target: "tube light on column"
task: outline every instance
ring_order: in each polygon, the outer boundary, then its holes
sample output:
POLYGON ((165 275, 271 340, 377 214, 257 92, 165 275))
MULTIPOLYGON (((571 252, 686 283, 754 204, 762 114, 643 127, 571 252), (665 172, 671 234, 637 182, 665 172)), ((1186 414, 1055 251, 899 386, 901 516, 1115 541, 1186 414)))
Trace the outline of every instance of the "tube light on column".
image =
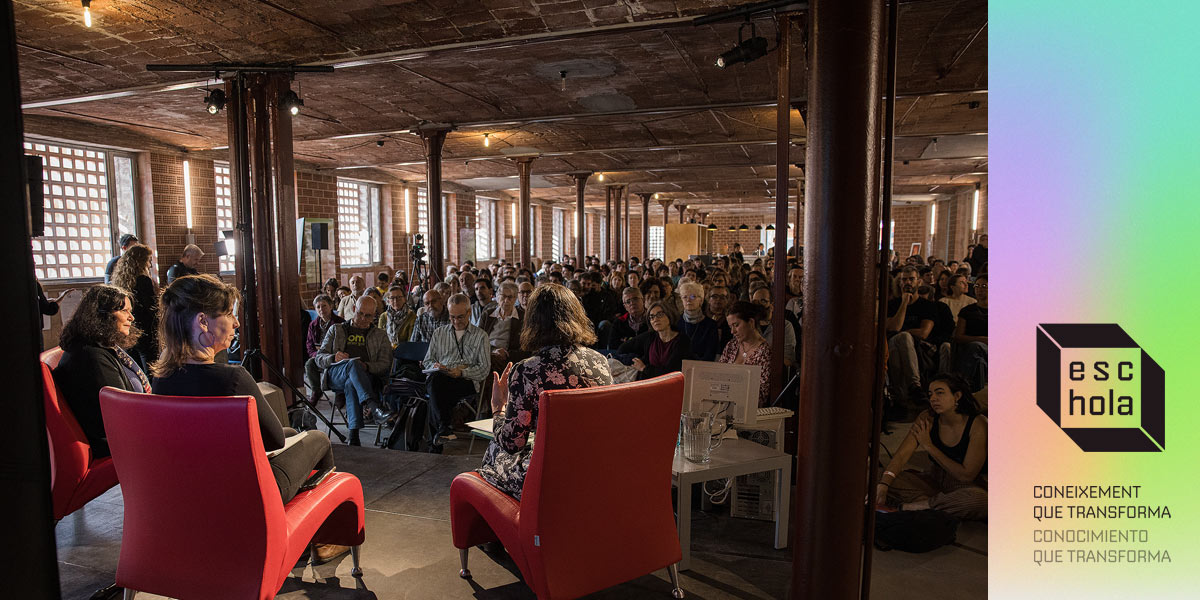
POLYGON ((974 191, 973 204, 972 226, 971 228, 973 232, 977 230, 978 226, 978 213, 980 193, 980 184, 976 182, 974 191))
POLYGON ((511 217, 510 222, 512 235, 516 237, 517 231, 517 220, 518 212, 517 203, 513 202, 510 206, 511 206, 511 217))
POLYGON ((930 234, 931 236, 935 235, 936 231, 937 215, 937 205, 935 199, 931 204, 931 215, 930 234))
POLYGON ((186 223, 189 233, 193 228, 193 218, 192 199, 190 177, 190 164, 188 160, 183 160, 183 180, 185 207, 186 223))
POLYGON ((410 206, 411 190, 406 187, 403 189, 404 203, 405 229, 407 231, 411 231, 410 206))

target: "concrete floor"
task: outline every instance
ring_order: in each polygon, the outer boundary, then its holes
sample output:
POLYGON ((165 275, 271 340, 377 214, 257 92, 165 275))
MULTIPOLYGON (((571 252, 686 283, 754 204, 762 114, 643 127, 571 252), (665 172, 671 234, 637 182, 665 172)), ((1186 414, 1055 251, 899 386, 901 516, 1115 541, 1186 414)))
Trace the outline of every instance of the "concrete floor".
MULTIPOLYGON (((362 549, 363 578, 351 578, 349 556, 319 567, 298 566, 279 592, 278 599, 428 599, 439 598, 522 599, 534 597, 507 556, 489 556, 474 548, 471 552, 472 581, 458 578, 458 553, 450 541, 448 490, 454 475, 477 467, 484 444, 476 443, 473 456, 466 456, 467 441, 448 442, 445 456, 334 445, 337 469, 355 474, 362 481, 366 506, 367 540, 362 549)), ((681 574, 681 584, 689 599, 784 599, 790 584, 791 550, 773 550, 773 523, 731 518, 723 508, 711 513, 696 513, 693 523, 693 569, 681 574)), ((985 598, 987 591, 987 536, 985 523, 966 523, 959 530, 958 543, 927 553, 875 552, 871 597, 883 600, 985 598)), ((96 590, 113 581, 119 555, 122 521, 122 498, 118 486, 59 523, 56 530, 63 599, 87 599, 96 590)), ((594 599, 670 598, 670 587, 665 570, 597 593, 594 599)), ((884 440, 893 449, 906 427, 884 440)), ((374 440, 374 431, 364 430, 364 441, 374 440)), ((138 598, 158 598, 141 593, 138 598)))

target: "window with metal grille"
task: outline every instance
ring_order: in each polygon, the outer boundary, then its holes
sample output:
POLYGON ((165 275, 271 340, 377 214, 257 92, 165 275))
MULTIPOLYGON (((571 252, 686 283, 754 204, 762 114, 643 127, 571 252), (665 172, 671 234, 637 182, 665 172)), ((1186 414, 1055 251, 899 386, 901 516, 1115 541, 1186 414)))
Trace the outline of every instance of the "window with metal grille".
POLYGON ((417 233, 422 236, 422 244, 427 244, 429 236, 429 222, 428 199, 428 193, 426 188, 417 188, 417 233))
POLYGON ((364 266, 379 262, 381 258, 381 248, 379 232, 380 198, 380 186, 370 183, 343 179, 339 178, 337 183, 338 189, 338 242, 339 259, 342 266, 364 266))
POLYGON ((496 199, 476 197, 476 260, 491 260, 496 256, 495 237, 492 232, 496 222, 496 199))
POLYGON ((664 253, 664 230, 663 226, 651 226, 649 229, 649 256, 645 258, 656 258, 663 259, 664 253))
POLYGON ((46 235, 32 240, 36 278, 44 280, 102 278, 107 263, 117 250, 117 238, 124 233, 137 234, 136 225, 137 219, 134 194, 134 168, 131 156, 97 148, 27 140, 24 144, 25 153, 42 157, 43 201, 46 235))
POLYGON ((234 227, 232 203, 230 167, 228 163, 214 162, 215 180, 216 213, 218 236, 218 240, 225 240, 226 255, 219 257, 219 269, 222 274, 234 273, 235 268, 235 259, 236 243, 232 235, 227 236, 225 232, 234 232, 234 227))
POLYGON ((551 258, 556 261, 561 261, 563 253, 563 225, 564 211, 555 207, 552 211, 552 228, 551 251, 551 258))

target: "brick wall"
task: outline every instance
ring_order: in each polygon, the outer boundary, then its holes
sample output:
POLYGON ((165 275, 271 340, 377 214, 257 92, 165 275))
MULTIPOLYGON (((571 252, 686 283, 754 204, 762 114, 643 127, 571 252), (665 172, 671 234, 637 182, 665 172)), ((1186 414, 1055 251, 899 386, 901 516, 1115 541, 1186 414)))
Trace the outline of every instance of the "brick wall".
POLYGON ((709 223, 717 225, 717 229, 714 233, 713 238, 714 250, 721 254, 728 254, 732 249, 734 243, 740 243, 744 254, 749 255, 755 250, 760 241, 762 231, 754 229, 755 225, 765 225, 774 222, 774 214, 742 215, 722 215, 713 213, 709 215, 709 223), (728 231, 730 226, 738 227, 743 224, 751 228, 747 231, 728 231))
POLYGON ((911 252, 911 245, 916 242, 921 244, 920 254, 927 257, 931 251, 928 245, 930 207, 926 204, 907 206, 893 206, 891 215, 895 224, 894 233, 894 248, 900 257, 908 257, 911 252))

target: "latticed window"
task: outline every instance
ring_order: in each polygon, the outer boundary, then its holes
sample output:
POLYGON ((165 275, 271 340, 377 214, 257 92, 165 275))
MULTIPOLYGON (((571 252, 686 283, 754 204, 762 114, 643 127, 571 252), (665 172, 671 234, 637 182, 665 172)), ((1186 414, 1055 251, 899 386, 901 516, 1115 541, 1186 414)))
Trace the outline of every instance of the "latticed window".
POLYGON ((380 202, 380 185, 338 178, 338 217, 339 259, 342 266, 361 266, 375 263, 381 260, 381 248, 379 230, 380 202))
POLYGON ((651 226, 649 229, 649 255, 646 259, 653 258, 663 259, 664 255, 664 228, 661 226, 651 226))
POLYGON ((218 239, 226 241, 226 255, 219 257, 219 268, 221 273, 232 273, 235 269, 235 260, 234 256, 236 242, 234 238, 225 236, 225 232, 234 231, 230 168, 228 163, 218 163, 214 163, 215 177, 216 216, 217 221, 218 239))
POLYGON ((429 228, 428 193, 426 188, 418 188, 417 193, 417 232, 423 236, 423 243, 428 243, 429 233, 429 228))
POLYGON ((551 258, 556 261, 561 261, 563 253, 563 223, 564 213, 561 209, 555 208, 552 211, 552 228, 551 251, 551 258))
POLYGON ((495 237, 492 232, 496 222, 496 203, 495 199, 476 197, 476 206, 477 225, 476 230, 476 260, 490 260, 496 256, 495 237))
POLYGON ((96 148, 30 141, 24 144, 25 153, 42 157, 43 198, 45 235, 32 241, 36 277, 43 280, 96 278, 103 277, 106 264, 116 250, 116 238, 123 233, 137 234, 132 158, 96 148))

